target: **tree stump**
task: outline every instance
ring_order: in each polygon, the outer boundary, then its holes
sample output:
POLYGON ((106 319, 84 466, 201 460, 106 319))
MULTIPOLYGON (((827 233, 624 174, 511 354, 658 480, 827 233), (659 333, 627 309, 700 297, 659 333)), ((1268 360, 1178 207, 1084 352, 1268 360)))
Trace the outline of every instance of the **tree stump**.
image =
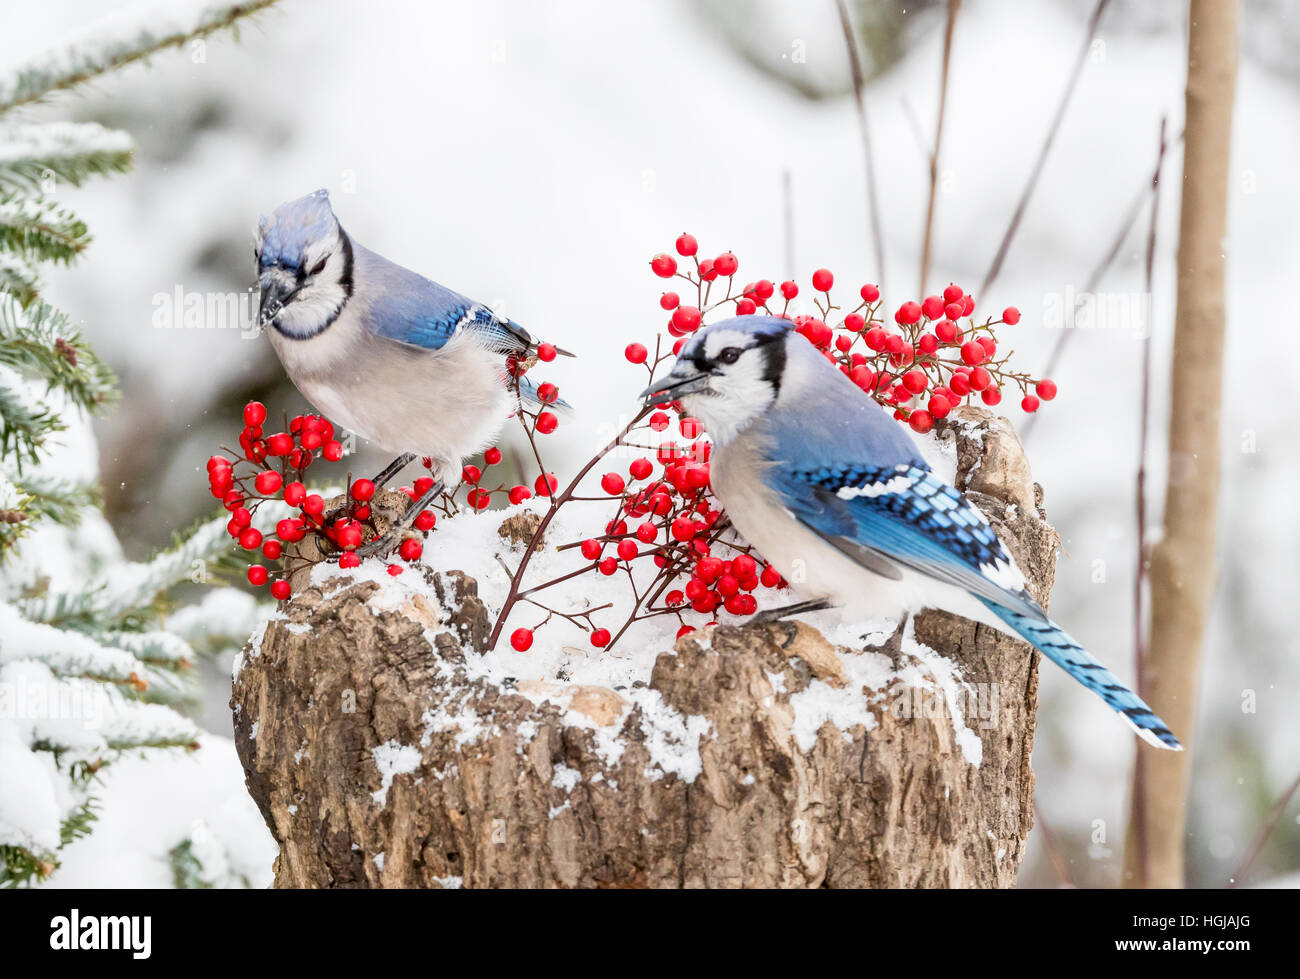
MULTIPOLYGON (((1012 887, 1032 820, 1031 748, 1037 697, 1037 655, 1027 645, 965 620, 929 610, 895 628, 840 646, 802 621, 721 626, 684 637, 671 649, 640 651, 652 665, 645 680, 617 689, 533 680, 488 681, 474 666, 492 624, 472 578, 412 571, 389 581, 340 578, 307 585, 246 647, 237 664, 231 708, 248 787, 280 846, 275 881, 277 887, 1012 887)), ((1040 513, 1028 466, 1010 424, 980 409, 965 409, 944 431, 956 446, 958 484, 986 514, 1016 558, 1040 602, 1051 592, 1057 537, 1040 513)))

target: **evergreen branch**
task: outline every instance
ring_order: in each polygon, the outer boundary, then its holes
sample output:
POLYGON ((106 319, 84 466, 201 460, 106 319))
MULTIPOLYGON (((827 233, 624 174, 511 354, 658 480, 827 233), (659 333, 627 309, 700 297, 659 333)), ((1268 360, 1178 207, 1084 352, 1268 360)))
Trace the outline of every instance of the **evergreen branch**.
POLYGON ((86 248, 90 241, 85 224, 69 212, 44 198, 21 197, 13 193, 0 197, 0 249, 16 252, 31 261, 48 261, 69 263, 86 248))
POLYGON ((21 503, 21 509, 32 519, 46 519, 63 526, 76 526, 80 521, 82 511, 87 508, 98 508, 101 504, 101 494, 98 486, 91 484, 79 484, 51 476, 38 470, 21 475, 14 473, 5 473, 0 468, 0 478, 7 476, 15 488, 27 498, 21 503))
POLYGON ((91 177, 126 171, 131 167, 134 143, 126 133, 108 129, 96 123, 56 122, 0 128, 0 185, 22 188, 35 192, 50 193, 52 180, 61 180, 77 187, 91 177))
POLYGON ((20 472, 24 458, 35 464, 39 458, 39 450, 47 436, 66 427, 58 417, 47 406, 33 398, 30 391, 20 378, 10 372, 0 372, 0 457, 13 455, 20 472))
POLYGON ((142 60, 166 48, 179 47, 188 42, 234 26, 240 21, 272 5, 276 0, 249 0, 244 3, 217 2, 209 4, 182 20, 178 19, 157 28, 155 24, 165 13, 156 8, 142 8, 137 23, 127 24, 119 15, 110 22, 92 25, 83 38, 20 69, 5 83, 0 84, 0 114, 17 107, 34 103, 54 92, 69 89, 96 77, 142 60))
POLYGON ((0 364, 24 375, 40 377, 51 388, 61 390, 74 405, 92 413, 118 398, 117 380, 111 369, 98 358, 66 315, 40 300, 24 309, 14 298, 0 296, 0 364))
POLYGON ((25 260, 18 256, 0 252, 0 295, 9 294, 22 308, 26 308, 39 297, 40 282, 36 272, 25 260))

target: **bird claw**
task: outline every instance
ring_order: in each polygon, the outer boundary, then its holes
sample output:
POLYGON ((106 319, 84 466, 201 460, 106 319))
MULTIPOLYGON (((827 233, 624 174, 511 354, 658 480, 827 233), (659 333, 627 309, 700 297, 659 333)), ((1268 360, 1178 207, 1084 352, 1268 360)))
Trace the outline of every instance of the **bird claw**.
POLYGON ((830 600, 825 598, 818 598, 756 613, 750 619, 751 623, 768 624, 776 622, 793 615, 818 611, 834 607, 830 600))

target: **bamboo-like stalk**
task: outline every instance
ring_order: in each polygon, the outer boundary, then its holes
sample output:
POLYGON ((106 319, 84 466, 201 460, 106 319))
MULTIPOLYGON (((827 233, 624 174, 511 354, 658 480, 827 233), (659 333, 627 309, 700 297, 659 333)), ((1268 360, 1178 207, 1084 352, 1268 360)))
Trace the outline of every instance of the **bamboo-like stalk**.
POLYGON ((838 13, 850 61, 853 87, 865 157, 866 188, 877 280, 883 293, 886 276, 884 261, 883 234, 874 165, 874 158, 865 98, 865 81, 858 53, 857 43, 848 9, 845 0, 837 0, 838 13))
POLYGON ((1206 622, 1217 575, 1216 536, 1220 459, 1219 433, 1226 299, 1223 242, 1226 230, 1231 131, 1237 63, 1236 3, 1220 0, 1190 0, 1183 193, 1180 222, 1168 472, 1161 542, 1153 549, 1150 574, 1151 610, 1150 642, 1144 670, 1147 699, 1189 750, 1179 753, 1160 752, 1146 757, 1143 780, 1134 785, 1133 809, 1145 822, 1148 872, 1143 879, 1132 824, 1125 856, 1125 882, 1127 886, 1180 887, 1185 883, 1184 842, 1196 699, 1206 622))

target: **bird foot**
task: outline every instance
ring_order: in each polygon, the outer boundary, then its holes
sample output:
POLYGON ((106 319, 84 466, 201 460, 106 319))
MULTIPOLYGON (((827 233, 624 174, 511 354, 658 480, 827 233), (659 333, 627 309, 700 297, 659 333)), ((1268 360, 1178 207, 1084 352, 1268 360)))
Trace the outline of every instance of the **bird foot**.
POLYGON ((750 621, 762 624, 766 624, 776 622, 793 615, 823 610, 835 607, 829 599, 820 598, 759 612, 752 616, 750 621))

